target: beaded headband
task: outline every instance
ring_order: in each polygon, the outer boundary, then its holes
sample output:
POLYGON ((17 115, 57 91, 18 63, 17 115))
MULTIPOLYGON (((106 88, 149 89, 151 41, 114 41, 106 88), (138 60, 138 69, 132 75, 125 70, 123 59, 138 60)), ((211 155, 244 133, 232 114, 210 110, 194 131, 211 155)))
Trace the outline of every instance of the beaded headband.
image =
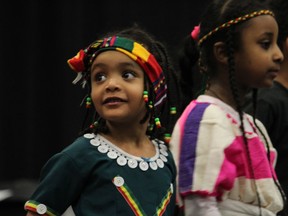
POLYGON ((99 53, 104 51, 111 50, 116 50, 121 52, 125 54, 138 63, 147 75, 153 86, 154 91, 156 96, 154 106, 156 107, 162 103, 166 99, 167 95, 167 88, 164 74, 160 66, 154 56, 138 43, 129 39, 117 36, 112 36, 114 37, 105 38, 102 40, 98 40, 90 45, 85 49, 78 52, 76 56, 68 60, 67 62, 71 69, 78 73, 76 78, 73 82, 75 85, 78 81, 83 80, 84 86, 87 80, 83 79, 83 73, 90 73, 91 66, 94 60, 99 53))
POLYGON ((274 16, 274 13, 272 11, 268 10, 261 10, 259 11, 258 11, 248 14, 245 15, 234 19, 227 22, 219 26, 211 31, 207 34, 202 37, 198 42, 198 44, 200 47, 202 43, 209 37, 220 30, 224 28, 230 27, 232 25, 236 24, 240 22, 245 21, 251 18, 262 15, 269 15, 274 16))

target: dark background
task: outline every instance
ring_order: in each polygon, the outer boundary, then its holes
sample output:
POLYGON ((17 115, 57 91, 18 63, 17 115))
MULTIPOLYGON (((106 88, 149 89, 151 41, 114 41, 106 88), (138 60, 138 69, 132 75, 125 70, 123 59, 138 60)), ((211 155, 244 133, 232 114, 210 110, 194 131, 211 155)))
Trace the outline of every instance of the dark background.
POLYGON ((197 25, 200 14, 209 0, 195 1, 190 0, 166 1, 133 1, 123 0, 101 1, 97 0, 67 1, 24 0, 15 2, 11 1, 1 4, 0 9, 0 109, 0 192, 9 188, 12 196, 2 200, 0 195, 0 215, 9 216, 24 215, 23 208, 24 202, 34 189, 38 179, 41 168, 48 159, 73 141, 80 129, 85 111, 80 106, 81 100, 86 92, 78 85, 74 86, 72 82, 76 74, 69 69, 66 61, 97 38, 101 34, 112 30, 130 26, 135 22, 151 33, 165 44, 172 57, 177 61, 177 51, 182 39, 197 25))

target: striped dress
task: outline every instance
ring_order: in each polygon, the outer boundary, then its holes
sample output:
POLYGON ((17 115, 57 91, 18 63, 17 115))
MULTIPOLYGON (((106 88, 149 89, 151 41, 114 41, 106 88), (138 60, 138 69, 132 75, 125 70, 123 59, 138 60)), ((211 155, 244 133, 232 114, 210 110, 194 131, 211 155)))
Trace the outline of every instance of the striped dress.
POLYGON ((238 113, 231 107, 219 100, 210 96, 202 95, 188 105, 176 124, 171 139, 171 150, 175 160, 178 171, 177 182, 178 202, 183 206, 183 198, 189 195, 212 196, 217 199, 219 209, 222 215, 234 215, 231 213, 238 209, 227 209, 227 203, 233 203, 232 207, 244 205, 244 214, 241 209, 236 215, 254 215, 258 215, 259 211, 259 204, 256 189, 260 197, 260 202, 262 215, 273 215, 282 209, 283 205, 281 195, 275 183, 277 179, 274 169, 277 153, 273 147, 265 129, 261 122, 257 121, 257 125, 261 128, 268 140, 270 152, 270 163, 267 156, 267 149, 265 143, 257 130, 250 115, 244 114, 243 119, 245 131, 248 142, 248 149, 243 140, 238 113), (249 161, 248 153, 251 159, 249 161))

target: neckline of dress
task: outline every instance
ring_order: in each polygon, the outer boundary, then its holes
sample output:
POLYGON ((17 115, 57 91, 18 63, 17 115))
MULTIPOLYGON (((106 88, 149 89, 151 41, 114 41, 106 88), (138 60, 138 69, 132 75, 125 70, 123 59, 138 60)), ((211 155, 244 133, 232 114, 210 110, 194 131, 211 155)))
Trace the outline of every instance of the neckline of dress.
MULTIPOLYGON (((217 105, 219 107, 225 111, 225 112, 230 114, 231 117, 235 120, 238 127, 240 127, 240 118, 238 113, 235 109, 218 98, 208 95, 200 95, 197 99, 197 101, 206 102, 217 105)), ((244 112, 243 113, 243 119, 245 126, 245 131, 249 133, 253 133, 257 134, 257 131, 248 114, 244 112)))
POLYGON ((167 158, 168 154, 168 149, 164 142, 160 140, 154 139, 156 140, 151 140, 155 147, 156 153, 153 157, 149 158, 144 158, 137 156, 132 155, 128 153, 121 149, 99 134, 88 133, 83 135, 85 138, 90 139, 90 144, 96 147, 99 152, 103 154, 106 154, 109 159, 116 160, 118 165, 123 166, 127 165, 131 168, 135 168, 139 166, 139 168, 143 171, 149 170, 149 166, 152 170, 156 170, 159 168, 163 168, 168 160, 167 158))

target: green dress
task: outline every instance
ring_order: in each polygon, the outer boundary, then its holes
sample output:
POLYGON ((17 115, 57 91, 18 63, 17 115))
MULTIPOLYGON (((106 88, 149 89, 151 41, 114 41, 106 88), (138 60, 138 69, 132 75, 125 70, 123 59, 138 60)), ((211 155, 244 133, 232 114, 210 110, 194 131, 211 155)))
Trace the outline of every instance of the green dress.
POLYGON ((39 186, 25 205, 25 209, 47 215, 61 215, 70 205, 77 216, 121 216, 144 215, 148 216, 159 215, 168 216, 173 215, 175 204, 175 186, 176 170, 173 158, 167 147, 162 141, 156 140, 152 140, 156 150, 155 156, 151 158, 143 158, 130 155, 119 148, 100 135, 90 134, 85 134, 61 152, 55 155, 46 163, 41 172, 41 180, 39 186))

